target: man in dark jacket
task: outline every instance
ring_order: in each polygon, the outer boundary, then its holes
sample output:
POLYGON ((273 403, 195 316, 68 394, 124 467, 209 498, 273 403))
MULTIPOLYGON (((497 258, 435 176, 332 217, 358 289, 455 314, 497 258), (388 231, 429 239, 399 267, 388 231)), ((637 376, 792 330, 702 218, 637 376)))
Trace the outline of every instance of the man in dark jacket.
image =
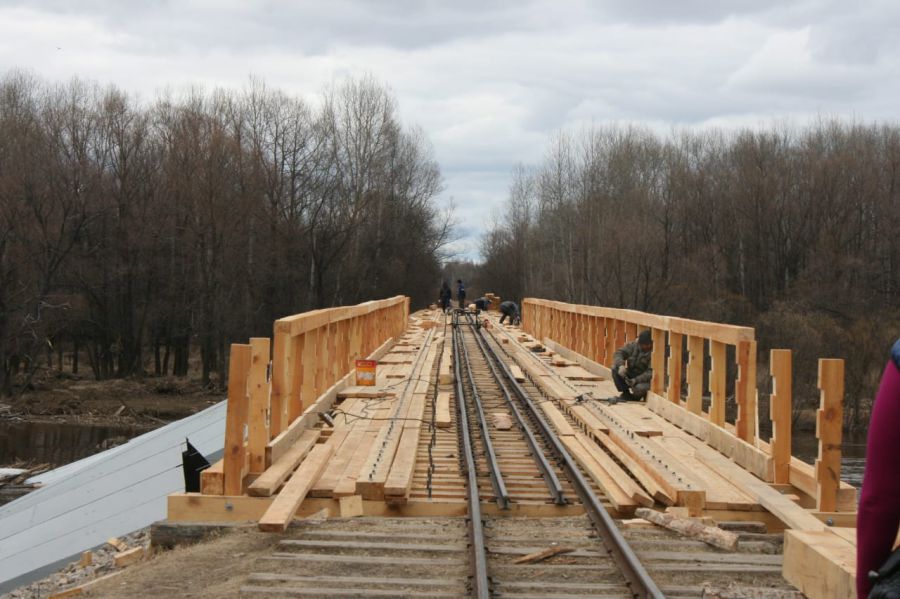
POLYGON ((466 308, 465 299, 466 301, 466 290, 464 285, 461 279, 457 279, 457 292, 458 306, 461 310, 466 308))
POLYGON ((649 331, 642 331, 637 340, 626 344, 615 352, 612 370, 612 377, 617 389, 621 392, 620 400, 625 401, 638 401, 643 400, 649 390, 652 377, 652 370, 650 366, 653 346, 652 337, 649 331))
POLYGON ((503 324, 505 319, 509 318, 511 324, 518 324, 520 321, 520 316, 519 309, 516 303, 511 301, 505 301, 500 303, 499 309, 502 314, 499 323, 503 324))
POLYGON ((491 300, 483 296, 473 302, 476 308, 476 313, 487 310, 491 304, 491 300))

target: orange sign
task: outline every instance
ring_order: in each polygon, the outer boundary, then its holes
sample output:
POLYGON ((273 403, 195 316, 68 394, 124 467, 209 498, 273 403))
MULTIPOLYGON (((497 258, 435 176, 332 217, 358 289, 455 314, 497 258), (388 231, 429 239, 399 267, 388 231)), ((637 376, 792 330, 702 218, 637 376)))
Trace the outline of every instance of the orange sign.
POLYGON ((376 378, 377 360, 356 360, 356 386, 375 386, 376 382, 376 378))

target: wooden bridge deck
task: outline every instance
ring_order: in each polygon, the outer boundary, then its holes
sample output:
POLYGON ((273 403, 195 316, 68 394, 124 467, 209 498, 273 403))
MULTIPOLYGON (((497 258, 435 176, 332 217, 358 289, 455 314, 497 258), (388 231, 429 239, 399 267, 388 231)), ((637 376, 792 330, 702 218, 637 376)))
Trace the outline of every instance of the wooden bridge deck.
MULTIPOLYGON (((266 364, 233 360, 228 400, 247 402, 242 409, 229 405, 231 439, 226 438, 226 457, 203 475, 202 494, 176 494, 169 497, 168 519, 173 522, 259 521, 261 530, 284 531, 292 520, 327 510, 328 516, 427 517, 466 515, 465 484, 458 453, 456 398, 453 393, 448 317, 433 309, 412 314, 405 328, 379 332, 386 341, 367 353, 353 331, 364 331, 354 314, 345 331, 327 318, 318 330, 292 322, 305 338, 279 339, 277 324, 271 380, 258 370, 266 364), (313 337, 336 360, 341 348, 379 360, 375 386, 355 386, 349 359, 323 375, 321 355, 308 349, 313 337), (292 408, 290 397, 311 384, 309 376, 319 385, 314 401, 292 408), (300 371, 296 376, 278 372, 279 362, 300 371), (253 439, 254 431, 265 430, 264 443, 253 439), (310 371, 307 362, 315 357, 317 366, 310 371)), ((614 327, 604 328, 613 339, 579 346, 585 355, 565 346, 565 332, 590 334, 589 323, 547 331, 526 318, 525 328, 499 325, 495 313, 486 315, 488 336, 504 351, 515 376, 541 396, 540 409, 615 518, 631 518, 638 507, 649 506, 682 516, 763 522, 769 532, 798 531, 787 539, 784 576, 811 597, 828 596, 852 582, 852 564, 846 563, 855 524, 856 490, 844 484, 824 488, 815 467, 776 453, 779 448, 757 438, 755 420, 751 436, 737 434, 749 425, 724 422, 724 409, 714 403, 704 413, 696 379, 697 359, 686 365, 689 388, 687 402, 669 395, 656 380, 646 403, 614 403, 607 400, 618 395, 608 376, 612 345, 636 336, 637 327, 651 326, 658 341, 658 325, 616 314, 614 327), (821 595, 821 580, 806 574, 810 567, 833 572, 829 594, 821 595), (776 483, 776 470, 788 473, 776 483)), ((535 464, 522 451, 516 428, 499 417, 491 434, 510 486, 510 509, 500 510, 487 481, 481 491, 484 513, 491 516, 564 517, 585 513, 576 498, 557 506, 547 494, 535 464)), ((789 439, 789 423, 779 405, 772 408, 777 433, 789 439)), ((696 336, 684 334, 686 346, 695 352, 705 330, 693 330, 696 336)), ((681 346, 663 344, 662 356, 681 358, 681 346)), ((666 329, 681 345, 677 324, 666 329)), ((707 338, 711 354, 718 343, 711 334, 707 338)), ((668 377, 669 385, 681 383, 680 374, 668 377)), ((502 409, 487 399, 492 414, 502 409)), ((654 355, 655 369, 662 370, 660 357, 654 355)), ((782 390, 781 400, 790 403, 790 394, 782 390)), ((706 379, 714 387, 715 372, 706 379)))

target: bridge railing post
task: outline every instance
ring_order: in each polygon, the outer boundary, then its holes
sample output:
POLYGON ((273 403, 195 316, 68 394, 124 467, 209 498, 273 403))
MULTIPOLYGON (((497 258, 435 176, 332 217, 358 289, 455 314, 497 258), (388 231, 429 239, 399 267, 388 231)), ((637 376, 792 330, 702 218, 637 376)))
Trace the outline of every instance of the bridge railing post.
POLYGON ((837 503, 841 469, 841 454, 844 384, 844 359, 820 359, 818 365, 818 386, 821 392, 820 399, 820 408, 817 413, 816 435, 819 440, 819 451, 815 466, 817 511, 832 512, 837 511, 837 503))
POLYGON ((778 484, 788 484, 790 480, 792 397, 792 355, 791 350, 783 349, 772 349, 770 353, 770 371, 772 379, 772 393, 770 397, 770 416, 772 423, 771 454, 773 458, 774 482, 778 484))

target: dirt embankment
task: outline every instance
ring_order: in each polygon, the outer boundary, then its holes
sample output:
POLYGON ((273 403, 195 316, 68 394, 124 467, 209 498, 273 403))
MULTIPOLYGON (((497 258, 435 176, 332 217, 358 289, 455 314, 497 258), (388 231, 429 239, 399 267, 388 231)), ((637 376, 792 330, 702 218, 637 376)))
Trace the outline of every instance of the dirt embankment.
POLYGON ((37 422, 65 422, 91 424, 124 425, 151 428, 189 416, 225 398, 225 393, 218 390, 205 388, 197 381, 185 378, 167 377, 147 377, 99 381, 65 372, 42 370, 35 375, 29 387, 16 397, 4 401, 5 406, 0 407, 0 417, 37 422))

